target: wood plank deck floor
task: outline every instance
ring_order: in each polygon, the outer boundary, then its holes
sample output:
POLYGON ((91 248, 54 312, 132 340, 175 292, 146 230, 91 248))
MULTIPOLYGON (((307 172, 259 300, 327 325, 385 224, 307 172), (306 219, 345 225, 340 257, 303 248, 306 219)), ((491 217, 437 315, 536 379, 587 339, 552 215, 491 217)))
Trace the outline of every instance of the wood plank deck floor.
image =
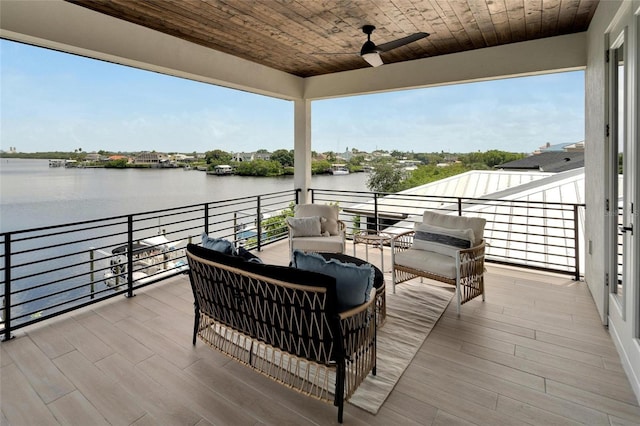
MULTIPOLYGON (((16 333, 16 339, 0 344, 1 425, 38 425, 63 424, 92 425, 173 425, 336 424, 337 408, 293 392, 236 363, 199 342, 192 347, 193 299, 186 275, 139 291, 134 299, 118 298, 16 333)), ((619 358, 607 330, 601 325, 586 284, 561 276, 489 265, 486 277, 486 301, 475 300, 463 306, 460 318, 451 303, 376 417, 349 404, 345 408, 345 425, 391 425, 515 425, 522 424, 545 425, 640 425, 640 408, 619 362, 619 358)), ((287 244, 277 244, 259 253, 266 263, 287 264, 287 244)), ((379 251, 370 248, 369 260, 379 266, 379 251)), ((358 245, 358 255, 364 258, 364 247, 358 245)), ((385 266, 390 265, 389 253, 385 253, 385 266)))

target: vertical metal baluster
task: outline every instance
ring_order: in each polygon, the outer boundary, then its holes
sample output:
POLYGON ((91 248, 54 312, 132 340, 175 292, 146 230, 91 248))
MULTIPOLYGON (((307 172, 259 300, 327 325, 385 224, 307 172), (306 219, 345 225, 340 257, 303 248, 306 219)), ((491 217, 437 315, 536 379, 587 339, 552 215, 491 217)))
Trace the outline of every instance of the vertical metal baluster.
POLYGON ((379 226, 378 207, 378 195, 380 195, 376 192, 375 194, 374 192, 374 210, 375 230, 377 234, 379 231, 379 226))
POLYGON ((573 208, 574 226, 574 253, 575 271, 575 275, 574 277, 576 281, 580 281, 580 267, 579 236, 579 222, 578 209, 578 205, 574 204, 573 208))
POLYGON ((128 254, 127 259, 127 287, 128 289, 126 297, 134 297, 133 290, 133 216, 129 214, 128 219, 128 245, 127 250, 128 254))
POLYGON ((207 203, 205 204, 204 205, 204 232, 208 234, 209 232, 209 204, 207 203))
POLYGON ((4 270, 5 278, 4 298, 3 305, 4 335, 3 342, 12 339, 11 332, 11 234, 9 233, 5 235, 4 247, 5 259, 5 272, 4 270))
POLYGON ((94 300, 95 283, 94 285, 95 280, 94 271, 94 249, 92 246, 90 249, 90 272, 91 270, 90 279, 91 280, 90 289, 91 293, 90 298, 94 300))
POLYGON ((260 251, 261 249, 261 236, 262 232, 261 217, 261 196, 258 195, 257 198, 257 250, 260 251))

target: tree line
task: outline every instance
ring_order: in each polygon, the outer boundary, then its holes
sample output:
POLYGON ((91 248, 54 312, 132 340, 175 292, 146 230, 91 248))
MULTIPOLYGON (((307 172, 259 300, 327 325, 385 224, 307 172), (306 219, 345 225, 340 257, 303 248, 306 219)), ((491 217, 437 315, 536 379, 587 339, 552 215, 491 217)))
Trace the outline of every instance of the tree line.
MULTIPOLYGON (((525 154, 495 150, 467 153, 421 153, 379 150, 371 154, 352 149, 350 160, 344 160, 331 150, 322 154, 312 151, 312 174, 323 174, 330 173, 332 164, 338 162, 344 163, 351 172, 359 172, 365 169, 373 169, 368 181, 369 190, 379 192, 395 192, 472 170, 486 170, 507 162, 523 158, 525 154), (409 160, 421 162, 415 171, 409 172, 402 169, 400 160, 409 160), (448 167, 439 167, 444 163, 448 167)), ((279 176, 293 173, 294 165, 294 150, 278 149, 269 154, 268 160, 258 159, 250 161, 234 161, 234 154, 218 149, 205 151, 204 160, 198 164, 206 165, 207 169, 213 171, 215 166, 224 164, 233 166, 236 174, 243 176, 279 176)), ((25 158, 44 159, 67 158, 81 160, 87 153, 78 148, 73 152, 56 151, 32 153, 0 153, 0 158, 25 158)), ((122 168, 135 166, 127 163, 127 160, 122 159, 100 164, 105 167, 122 168)), ((97 153, 107 156, 109 152, 102 150, 97 153)), ((269 152, 265 150, 258 150, 257 154, 269 152)))
POLYGON ((478 152, 462 154, 439 153, 425 154, 415 154, 412 158, 423 163, 414 170, 408 171, 398 167, 396 163, 390 161, 377 163, 367 181, 367 185, 370 191, 393 193, 429 183, 446 178, 472 170, 489 170, 502 164, 524 158, 527 154, 519 153, 514 153, 496 150, 491 150, 484 152, 478 152))

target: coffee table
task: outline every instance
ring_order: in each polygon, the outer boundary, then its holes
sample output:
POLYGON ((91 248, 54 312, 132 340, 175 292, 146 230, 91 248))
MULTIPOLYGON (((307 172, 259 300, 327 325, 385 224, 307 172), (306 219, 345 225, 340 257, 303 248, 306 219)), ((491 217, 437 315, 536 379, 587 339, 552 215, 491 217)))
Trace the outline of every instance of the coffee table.
POLYGON ((358 266, 365 264, 371 265, 374 271, 374 287, 376 291, 375 297, 377 322, 377 326, 382 326, 386 318, 386 296, 384 275, 380 269, 366 261, 356 257, 338 253, 334 253, 320 252, 319 254, 326 260, 334 259, 344 263, 352 263, 358 266))

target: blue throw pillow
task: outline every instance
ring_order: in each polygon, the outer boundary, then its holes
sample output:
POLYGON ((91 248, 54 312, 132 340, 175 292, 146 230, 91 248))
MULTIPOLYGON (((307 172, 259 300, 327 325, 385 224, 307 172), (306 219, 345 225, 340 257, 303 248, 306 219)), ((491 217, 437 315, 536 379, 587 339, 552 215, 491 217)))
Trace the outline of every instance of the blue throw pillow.
POLYGON ((320 255, 313 253, 308 253, 298 250, 294 250, 293 255, 293 267, 307 271, 317 272, 334 277, 336 280, 336 290, 339 308, 342 311, 360 305, 369 300, 374 281, 374 270, 370 264, 364 264, 359 266, 352 263, 343 263, 335 259, 327 261, 320 255))
POLYGON ((209 237, 206 233, 202 233, 202 247, 230 255, 236 255, 236 250, 233 244, 227 240, 218 238, 209 237))

